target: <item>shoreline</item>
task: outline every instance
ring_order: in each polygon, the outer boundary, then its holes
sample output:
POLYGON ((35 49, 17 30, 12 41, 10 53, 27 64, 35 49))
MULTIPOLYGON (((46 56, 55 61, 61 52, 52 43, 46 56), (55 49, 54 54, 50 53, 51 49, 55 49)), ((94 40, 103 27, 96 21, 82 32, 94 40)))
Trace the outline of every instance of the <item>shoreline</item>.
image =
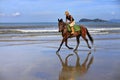
MULTIPOLYGON (((63 45, 57 56, 56 52, 61 42, 62 37, 60 36, 62 35, 51 35, 43 36, 45 35, 39 36, 41 35, 33 36, 27 36, 21 37, 21 36, 5 38, 0 38, 0 79, 3 80, 57 80, 61 78, 61 72, 63 76, 66 77, 70 78, 69 74, 72 73, 74 73, 72 75, 76 76, 77 80, 83 79, 88 80, 105 80, 103 79, 110 80, 119 80, 120 68, 119 69, 120 63, 120 59, 119 61, 120 55, 120 41, 120 36, 116 34, 108 34, 104 35, 93 35, 91 36, 95 39, 93 48, 91 50, 87 48, 87 46, 85 42, 81 37, 80 41, 81 41, 77 52, 78 56, 71 50, 67 49, 65 45, 63 45), (65 63, 65 58, 71 54, 73 55, 68 58, 68 65, 76 70, 76 66, 75 68, 77 58, 79 58, 80 64, 81 65, 86 60, 88 60, 85 67, 84 69, 86 69, 87 65, 90 64, 88 71, 83 75, 76 73, 74 72, 76 71, 71 71, 71 69, 67 71, 64 70, 62 65, 58 56, 61 56, 61 58, 65 63), (105 74, 100 74, 103 73, 105 74)), ((75 38, 72 38, 68 40, 69 47, 70 46, 74 48, 76 46, 76 42, 75 38)), ((80 71, 83 69, 80 69, 75 72, 80 71)))

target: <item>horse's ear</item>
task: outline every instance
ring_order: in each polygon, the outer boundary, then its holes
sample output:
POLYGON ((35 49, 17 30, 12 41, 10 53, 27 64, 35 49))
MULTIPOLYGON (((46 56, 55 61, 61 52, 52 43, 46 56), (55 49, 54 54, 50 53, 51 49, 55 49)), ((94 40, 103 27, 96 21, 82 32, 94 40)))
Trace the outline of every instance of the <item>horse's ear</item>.
POLYGON ((59 19, 58 17, 58 21, 61 21, 59 19))
POLYGON ((61 17, 60 21, 63 22, 63 19, 61 17))

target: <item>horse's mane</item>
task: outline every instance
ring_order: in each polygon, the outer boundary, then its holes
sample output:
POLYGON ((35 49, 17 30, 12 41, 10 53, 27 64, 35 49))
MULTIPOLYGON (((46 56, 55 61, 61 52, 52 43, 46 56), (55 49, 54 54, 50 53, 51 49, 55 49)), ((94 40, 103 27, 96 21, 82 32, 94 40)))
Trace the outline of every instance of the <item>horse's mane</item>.
POLYGON ((59 22, 63 22, 66 26, 67 24, 67 23, 63 21, 62 17, 59 21, 59 22))

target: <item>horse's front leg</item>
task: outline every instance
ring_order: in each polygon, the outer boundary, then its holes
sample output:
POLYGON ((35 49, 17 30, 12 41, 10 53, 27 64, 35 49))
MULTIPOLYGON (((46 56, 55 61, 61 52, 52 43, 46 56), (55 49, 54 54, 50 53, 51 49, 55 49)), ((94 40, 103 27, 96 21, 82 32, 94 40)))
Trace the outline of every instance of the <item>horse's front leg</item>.
POLYGON ((74 48, 70 47, 69 47, 67 43, 68 43, 68 37, 65 41, 65 44, 67 48, 72 49, 74 48))
POLYGON ((58 53, 60 51, 61 47, 63 44, 65 40, 65 38, 63 38, 61 43, 57 51, 58 53))
POLYGON ((77 50, 80 42, 79 40, 80 36, 77 36, 76 38, 77 44, 76 48, 73 50, 76 51, 77 50))

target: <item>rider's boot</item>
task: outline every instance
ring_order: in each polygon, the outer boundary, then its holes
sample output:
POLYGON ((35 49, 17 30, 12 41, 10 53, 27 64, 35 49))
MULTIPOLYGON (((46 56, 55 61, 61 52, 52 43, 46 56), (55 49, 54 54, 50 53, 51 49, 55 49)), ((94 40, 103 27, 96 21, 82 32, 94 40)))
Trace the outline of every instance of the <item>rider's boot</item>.
POLYGON ((74 34, 74 28, 75 27, 71 26, 71 34, 74 34))

